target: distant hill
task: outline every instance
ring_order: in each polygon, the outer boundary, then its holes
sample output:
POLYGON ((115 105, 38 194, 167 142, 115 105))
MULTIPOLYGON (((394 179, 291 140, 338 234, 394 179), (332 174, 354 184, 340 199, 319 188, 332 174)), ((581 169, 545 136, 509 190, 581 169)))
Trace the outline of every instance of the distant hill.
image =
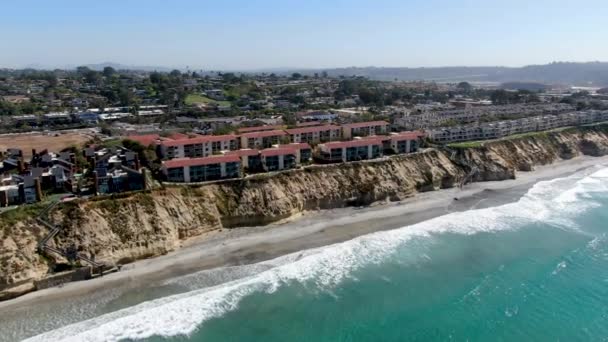
POLYGON ((106 67, 111 67, 117 70, 126 70, 147 71, 171 72, 174 68, 170 68, 158 66, 132 66, 109 62, 103 62, 105 63, 91 64, 83 65, 93 70, 102 71, 106 67))
POLYGON ((317 70, 304 70, 299 72, 308 74, 325 71, 331 76, 364 76, 372 79, 389 81, 395 79, 407 81, 424 80, 443 82, 458 82, 462 81, 477 82, 494 82, 498 83, 515 82, 530 82, 546 84, 566 84, 592 86, 608 86, 608 62, 592 62, 584 63, 557 62, 545 65, 532 65, 519 68, 499 67, 447 67, 425 68, 392 68, 370 67, 358 67, 317 70))
POLYGON ((534 91, 545 90, 550 87, 545 84, 533 82, 504 82, 506 83, 502 83, 499 87, 503 89, 524 90, 534 91))

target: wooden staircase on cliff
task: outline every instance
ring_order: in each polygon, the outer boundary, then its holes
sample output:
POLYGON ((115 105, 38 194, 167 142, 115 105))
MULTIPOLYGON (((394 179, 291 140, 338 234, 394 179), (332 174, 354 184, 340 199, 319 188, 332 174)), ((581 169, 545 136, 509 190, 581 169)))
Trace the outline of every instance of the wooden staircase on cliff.
POLYGON ((93 273, 99 273, 99 275, 103 275, 105 265, 98 263, 91 259, 79 253, 68 253, 68 251, 62 250, 49 246, 48 244, 61 230, 61 228, 44 219, 59 202, 53 202, 36 217, 36 221, 49 229, 49 233, 40 240, 38 244, 38 253, 42 254, 50 252, 62 256, 69 260, 72 259, 80 260, 85 262, 92 266, 93 273))

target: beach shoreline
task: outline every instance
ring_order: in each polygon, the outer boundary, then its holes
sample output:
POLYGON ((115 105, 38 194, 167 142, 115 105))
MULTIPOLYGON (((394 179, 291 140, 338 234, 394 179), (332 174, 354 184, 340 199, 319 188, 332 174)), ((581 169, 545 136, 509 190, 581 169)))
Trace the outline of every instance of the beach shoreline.
POLYGON ((468 185, 462 189, 456 188, 421 193, 400 202, 380 203, 364 208, 346 208, 305 213, 281 222, 266 226, 229 229, 213 232, 185 241, 180 249, 163 256, 138 261, 124 266, 120 272, 109 274, 103 277, 86 281, 68 283, 61 286, 34 292, 0 303, 0 312, 45 301, 51 301, 72 296, 85 295, 99 289, 128 283, 132 286, 141 286, 153 282, 211 269, 257 263, 304 250, 326 246, 350 240, 356 237, 376 232, 405 227, 450 213, 497 206, 517 201, 537 182, 564 177, 597 165, 608 164, 608 157, 578 157, 535 168, 532 172, 518 172, 515 180, 474 183, 468 185))

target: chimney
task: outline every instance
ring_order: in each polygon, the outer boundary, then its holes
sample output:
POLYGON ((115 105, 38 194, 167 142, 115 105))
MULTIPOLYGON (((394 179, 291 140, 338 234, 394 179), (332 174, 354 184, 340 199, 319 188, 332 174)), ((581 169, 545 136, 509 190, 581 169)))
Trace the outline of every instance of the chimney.
POLYGON ((146 174, 147 176, 147 172, 146 168, 144 168, 141 170, 142 178, 142 182, 143 190, 147 190, 147 179, 146 174))
POLYGON ((40 177, 37 177, 34 181, 35 186, 36 196, 37 201, 42 201, 43 197, 41 186, 41 184, 40 177))
POLYGON ((93 171, 93 190, 95 195, 99 194, 98 193, 98 176, 97 171, 93 171))
POLYGON ((20 201, 22 203, 26 202, 25 201, 25 191, 24 184, 22 183, 19 184, 19 189, 18 189, 20 201))
POLYGON ((140 169, 140 163, 138 154, 135 154, 134 160, 135 164, 135 170, 139 171, 140 169))
POLYGON ((20 157, 18 161, 18 170, 19 174, 21 174, 25 173, 25 164, 22 157, 20 157))
POLYGON ((93 172, 96 168, 96 157, 90 157, 90 167, 93 172))
POLYGON ((8 205, 8 195, 6 191, 0 191, 0 206, 5 207, 9 206, 8 205))
POLYGON ((37 153, 36 149, 33 148, 32 151, 32 157, 35 158, 37 157, 37 153))

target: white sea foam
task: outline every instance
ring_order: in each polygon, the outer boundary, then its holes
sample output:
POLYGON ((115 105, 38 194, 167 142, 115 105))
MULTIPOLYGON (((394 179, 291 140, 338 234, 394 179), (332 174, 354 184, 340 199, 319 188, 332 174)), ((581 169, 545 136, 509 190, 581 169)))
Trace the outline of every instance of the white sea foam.
POLYGON ((156 335, 165 336, 186 335, 191 333, 205 321, 237 308, 241 299, 255 292, 273 293, 283 284, 296 281, 328 290, 350 276, 353 271, 365 265, 382 262, 400 246, 415 237, 429 237, 441 233, 472 234, 518 228, 536 222, 548 223, 561 228, 573 227, 572 219, 581 213, 598 205, 595 201, 577 201, 576 198, 584 198, 597 193, 608 193, 608 168, 588 176, 574 176, 536 184, 530 191, 517 202, 503 206, 450 214, 414 225, 395 230, 375 233, 357 238, 347 242, 321 248, 295 253, 253 266, 261 272, 220 285, 155 300, 55 330, 29 339, 29 341, 117 341, 123 339, 140 339, 156 335))

